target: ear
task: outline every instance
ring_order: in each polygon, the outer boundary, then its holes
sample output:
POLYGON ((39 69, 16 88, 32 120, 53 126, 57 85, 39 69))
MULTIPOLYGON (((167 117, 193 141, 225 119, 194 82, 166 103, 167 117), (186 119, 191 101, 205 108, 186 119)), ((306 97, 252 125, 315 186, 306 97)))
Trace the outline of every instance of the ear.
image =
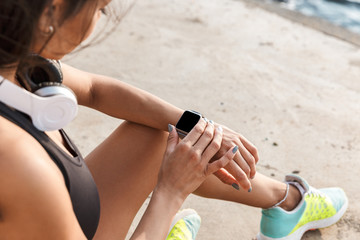
POLYGON ((54 28, 58 27, 63 10, 63 9, 65 5, 64 0, 53 0, 52 3, 47 6, 46 6, 39 19, 38 24, 38 30, 42 33, 46 35, 53 32, 54 28))

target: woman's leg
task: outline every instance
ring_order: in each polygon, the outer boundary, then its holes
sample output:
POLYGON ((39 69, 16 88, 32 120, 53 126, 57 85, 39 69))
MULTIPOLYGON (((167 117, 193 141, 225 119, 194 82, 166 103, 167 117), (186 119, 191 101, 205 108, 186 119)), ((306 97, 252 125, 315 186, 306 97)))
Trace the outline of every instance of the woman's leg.
MULTIPOLYGON (((95 237, 98 239, 124 239, 131 224, 133 219, 147 197, 153 189, 156 183, 158 173, 166 146, 167 133, 134 123, 124 122, 101 144, 91 153, 86 157, 86 161, 89 168, 93 175, 99 191, 101 204, 101 216, 98 230, 95 237)), ((238 191, 229 186, 225 185, 214 176, 210 176, 195 193, 205 197, 218 199, 232 201, 252 206, 265 208, 273 205, 280 201, 285 195, 286 185, 257 173, 256 177, 252 181, 252 187, 253 189, 251 193, 242 190, 238 191)), ((296 199, 299 194, 295 189, 291 188, 287 199, 296 199)), ((287 200, 284 204, 287 202, 295 206, 295 203, 291 203, 287 200)))
POLYGON ((124 122, 102 143, 91 153, 86 157, 86 161, 89 168, 93 175, 99 191, 101 208, 101 213, 99 226, 96 234, 95 239, 124 239, 126 235, 134 217, 156 184, 157 177, 163 154, 165 150, 165 145, 168 134, 164 132, 129 122, 124 122))
MULTIPOLYGON (((264 209, 269 208, 280 202, 285 197, 287 185, 284 183, 270 178, 256 172, 255 178, 251 180, 252 188, 251 192, 246 191, 241 189, 237 190, 220 182, 215 176, 209 176, 205 182, 194 192, 197 195, 205 197, 236 202, 250 206, 264 208, 264 209)), ((294 186, 290 185, 288 195, 285 200, 280 206, 286 210, 293 210, 301 200, 301 194, 294 186)))

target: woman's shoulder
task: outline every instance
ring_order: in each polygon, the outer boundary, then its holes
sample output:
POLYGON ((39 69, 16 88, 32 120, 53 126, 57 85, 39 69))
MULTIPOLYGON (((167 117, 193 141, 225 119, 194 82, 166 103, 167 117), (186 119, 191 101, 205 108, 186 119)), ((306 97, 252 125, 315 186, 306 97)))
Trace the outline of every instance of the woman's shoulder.
POLYGON ((15 185, 21 179, 24 185, 31 184, 39 178, 39 176, 47 176, 53 178, 53 177, 62 179, 62 175, 60 171, 50 158, 46 152, 38 142, 30 135, 25 131, 16 125, 4 118, 0 116, 0 190, 2 184, 6 183, 8 187, 11 183, 15 185))
MULTIPOLYGON (((0 116, 0 164, 8 164, 13 165, 20 164, 31 165, 39 163, 39 160, 35 159, 50 159, 46 152, 36 140, 29 134, 24 130, 18 126, 6 119, 0 116), (6 160, 8 159, 13 161, 6 160)), ((2 169, 0 167, 0 172, 2 169)))
POLYGON ((12 189, 22 190, 33 185, 42 186, 43 184, 41 181, 49 182, 51 179, 59 181, 63 183, 64 181, 60 171, 39 143, 30 135, 25 131, 16 125, 4 118, 0 116, 0 192, 4 193, 12 189))
POLYGON ((0 228, 0 236, 8 234, 12 231, 17 234, 43 234, 38 238, 54 236, 52 234, 56 233, 61 235, 66 233, 60 231, 66 229, 71 232, 75 228, 69 224, 73 224, 76 228, 75 232, 82 234, 77 225, 77 221, 72 209, 72 205, 64 181, 62 174, 55 164, 50 158, 40 144, 29 134, 17 126, 0 116, 0 190, 1 194, 0 201, 0 224, 8 221, 8 229, 0 228), (19 233, 17 226, 30 226, 22 231, 24 233, 19 233), (49 231, 42 230, 35 228, 47 224, 49 231))

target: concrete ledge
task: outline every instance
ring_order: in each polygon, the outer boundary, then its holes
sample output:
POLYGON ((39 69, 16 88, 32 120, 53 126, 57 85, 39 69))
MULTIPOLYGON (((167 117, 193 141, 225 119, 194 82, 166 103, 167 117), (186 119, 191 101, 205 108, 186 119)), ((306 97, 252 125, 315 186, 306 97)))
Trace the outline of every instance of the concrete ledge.
POLYGON ((270 12, 275 13, 290 20, 294 22, 299 23, 317 30, 329 35, 348 42, 357 46, 360 46, 360 35, 344 28, 333 24, 317 17, 307 16, 303 14, 289 10, 280 6, 282 4, 263 0, 239 0, 249 5, 254 5, 252 6, 260 7, 270 12))

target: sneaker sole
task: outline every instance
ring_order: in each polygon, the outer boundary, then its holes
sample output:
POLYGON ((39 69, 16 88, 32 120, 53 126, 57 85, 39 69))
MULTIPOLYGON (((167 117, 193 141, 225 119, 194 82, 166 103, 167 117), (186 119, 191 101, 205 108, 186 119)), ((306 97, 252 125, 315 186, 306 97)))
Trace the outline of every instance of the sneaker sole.
POLYGON ((314 229, 312 230, 316 229, 328 227, 332 225, 338 221, 344 214, 348 206, 348 200, 347 198, 344 204, 340 210, 333 216, 332 217, 316 221, 311 222, 301 227, 293 233, 292 234, 285 237, 279 238, 273 238, 265 236, 261 233, 260 233, 256 236, 257 240, 300 240, 304 233, 309 230, 314 229))

